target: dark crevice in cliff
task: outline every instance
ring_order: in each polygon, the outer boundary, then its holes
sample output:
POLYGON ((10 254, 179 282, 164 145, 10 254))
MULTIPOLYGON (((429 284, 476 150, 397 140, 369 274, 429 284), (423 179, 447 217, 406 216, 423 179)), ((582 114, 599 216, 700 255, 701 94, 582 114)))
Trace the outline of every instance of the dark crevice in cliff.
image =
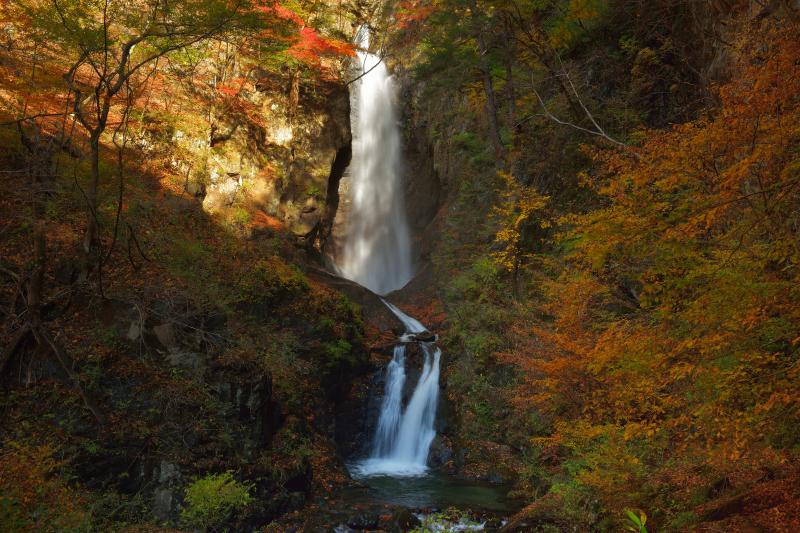
POLYGON ((328 179, 324 213, 311 231, 306 237, 308 251, 317 261, 322 262, 323 258, 322 254, 332 230, 339 204, 339 184, 352 158, 352 144, 349 140, 345 145, 338 149, 332 163, 328 179))
POLYGON ((326 199, 326 208, 322 223, 324 232, 321 235, 321 240, 324 242, 330 234, 339 203, 339 187, 340 181, 349 165, 352 158, 352 143, 348 142, 345 146, 341 147, 337 152, 331 167, 331 171, 328 180, 328 185, 326 199))

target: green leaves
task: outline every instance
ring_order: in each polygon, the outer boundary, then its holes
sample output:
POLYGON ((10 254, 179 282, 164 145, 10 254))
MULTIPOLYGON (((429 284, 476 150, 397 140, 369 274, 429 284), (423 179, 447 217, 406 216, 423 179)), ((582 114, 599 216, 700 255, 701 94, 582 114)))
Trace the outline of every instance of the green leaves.
POLYGON ((628 522, 625 527, 625 530, 636 533, 649 533, 646 527, 647 515, 641 510, 636 513, 632 510, 626 509, 625 513, 627 514, 628 522))
POLYGON ((254 486, 249 483, 239 482, 234 479, 231 470, 220 474, 210 474, 196 480, 187 487, 185 497, 186 505, 181 512, 181 519, 185 525, 205 531, 212 530, 216 531, 236 513, 247 507, 253 500, 250 492, 254 486))

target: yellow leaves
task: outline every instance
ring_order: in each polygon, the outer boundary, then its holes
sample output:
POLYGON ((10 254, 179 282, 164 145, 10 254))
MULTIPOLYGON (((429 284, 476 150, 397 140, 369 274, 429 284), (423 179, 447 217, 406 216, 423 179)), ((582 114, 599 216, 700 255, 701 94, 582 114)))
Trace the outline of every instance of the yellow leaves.
POLYGON ((668 374, 671 380, 677 382, 694 375, 696 368, 695 364, 684 362, 679 362, 668 367, 668 374))
POLYGON ((56 532, 76 529, 85 523, 86 515, 84 508, 87 502, 82 494, 68 485, 67 481, 58 474, 64 464, 54 458, 54 449, 50 446, 35 446, 21 442, 8 441, 0 451, 0 499, 9 499, 12 505, 6 509, 15 508, 14 515, 6 518, 19 527, 18 532, 56 532))
POLYGON ((541 229, 549 228, 551 223, 544 218, 544 210, 550 197, 539 195, 533 188, 522 185, 510 173, 500 172, 499 176, 504 184, 504 188, 499 192, 500 200, 499 204, 493 208, 492 213, 500 227, 495 235, 495 247, 500 249, 492 253, 492 257, 497 265, 510 272, 515 271, 530 252, 526 248, 526 229, 532 222, 535 215, 541 217, 537 226, 541 229))
MULTIPOLYGON (((632 422, 624 425, 623 436, 624 441, 628 441, 636 437, 644 436, 649 438, 655 436, 661 429, 657 424, 650 422, 632 422)), ((638 459, 633 458, 633 462, 638 464, 638 459)))

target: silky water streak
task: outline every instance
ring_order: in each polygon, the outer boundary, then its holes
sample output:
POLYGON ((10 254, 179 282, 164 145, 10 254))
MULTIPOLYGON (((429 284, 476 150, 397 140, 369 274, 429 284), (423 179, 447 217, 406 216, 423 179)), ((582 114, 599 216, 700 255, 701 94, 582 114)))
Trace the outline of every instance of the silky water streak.
POLYGON ((350 180, 349 194, 350 208, 346 224, 346 236, 338 267, 342 275, 379 294, 386 294, 405 285, 413 275, 409 231, 405 211, 404 193, 402 180, 401 139, 396 110, 396 85, 381 58, 368 52, 369 34, 365 27, 359 31, 358 42, 359 48, 356 74, 361 76, 351 87, 351 120, 353 132, 353 156, 349 170, 350 180))

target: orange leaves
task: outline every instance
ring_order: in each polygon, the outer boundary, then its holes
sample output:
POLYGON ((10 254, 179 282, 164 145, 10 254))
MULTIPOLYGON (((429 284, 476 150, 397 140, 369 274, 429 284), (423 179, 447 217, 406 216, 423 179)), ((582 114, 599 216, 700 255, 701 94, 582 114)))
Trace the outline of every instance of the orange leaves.
POLYGON ((352 45, 343 41, 322 37, 315 29, 308 27, 302 27, 299 32, 299 39, 288 49, 287 54, 303 62, 313 66, 320 66, 320 57, 327 56, 354 56, 355 53, 352 45))
POLYGON ((51 446, 35 446, 8 440, 0 451, 0 503, 5 514, 0 518, 0 522, 10 526, 13 531, 45 533, 72 530, 76 530, 85 525, 87 518, 85 510, 87 502, 84 496, 70 486, 65 479, 59 476, 63 464, 54 458, 54 451, 51 446))
POLYGON ((297 33, 294 37, 293 42, 285 54, 311 66, 319 67, 321 58, 327 56, 354 56, 355 52, 352 44, 343 41, 322 36, 317 29, 306 25, 305 20, 295 11, 275 1, 272 5, 261 6, 256 9, 262 12, 276 15, 279 19, 290 22, 298 27, 297 33))
MULTIPOLYGON (((662 466, 668 457, 723 473, 736 460, 755 466, 767 456, 791 462, 800 422, 800 239, 800 48, 796 26, 755 29, 738 43, 739 62, 729 84, 719 88, 720 104, 705 117, 667 129, 640 132, 636 158, 623 151, 589 151, 595 169, 583 178, 603 200, 601 208, 562 218, 558 241, 563 251, 558 273, 536 285, 544 301, 536 307, 544 316, 533 327, 509 329, 514 346, 502 355, 502 361, 515 364, 524 378, 513 405, 522 411, 534 408, 549 424, 547 436, 534 442, 548 451, 557 448, 568 474, 613 506, 635 485, 660 476, 662 486, 677 483, 662 466)), ((703 475, 690 482, 701 486, 703 475)))
POLYGON ((241 77, 230 80, 226 83, 218 85, 217 89, 222 95, 230 97, 234 97, 239 95, 239 94, 245 86, 248 79, 241 77))
POLYGON ((304 26, 305 23, 301 17, 293 11, 277 2, 273 4, 272 9, 277 16, 282 19, 293 22, 299 26, 304 26))
POLYGON ((405 29, 411 26, 422 22, 426 20, 434 10, 433 5, 426 5, 425 0, 403 0, 399 2, 395 16, 395 20, 399 29, 405 29))
POLYGON ((251 225, 254 229, 265 230, 269 230, 277 232, 285 230, 283 223, 278 219, 267 214, 260 210, 259 210, 254 213, 251 223, 251 225))

